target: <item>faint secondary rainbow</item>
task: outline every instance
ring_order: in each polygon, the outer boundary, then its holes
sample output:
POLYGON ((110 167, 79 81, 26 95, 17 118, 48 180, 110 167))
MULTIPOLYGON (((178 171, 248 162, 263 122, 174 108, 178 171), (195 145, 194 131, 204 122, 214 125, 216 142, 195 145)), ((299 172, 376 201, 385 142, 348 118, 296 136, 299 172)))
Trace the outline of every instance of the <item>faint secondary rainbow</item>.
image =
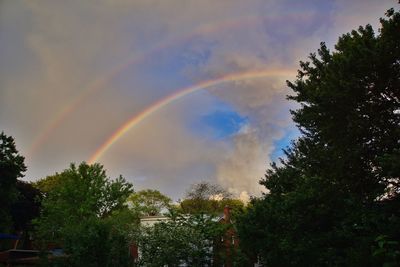
POLYGON ((189 40, 197 36, 202 36, 230 29, 253 24, 260 22, 263 18, 256 16, 246 16, 216 23, 208 23, 201 25, 189 33, 177 38, 169 39, 156 45, 145 53, 131 56, 123 63, 115 66, 108 72, 99 77, 90 83, 78 94, 60 110, 56 114, 47 124, 41 132, 34 139, 27 153, 27 157, 32 157, 40 146, 41 147, 49 138, 54 131, 87 99, 113 80, 117 75, 121 73, 129 67, 142 62, 151 56, 169 47, 189 40))
POLYGON ((79 94, 69 102, 60 110, 56 114, 46 125, 43 129, 34 139, 26 155, 29 158, 33 156, 36 152, 50 137, 55 130, 80 106, 91 96, 103 88, 115 78, 119 74, 126 70, 127 68, 136 64, 139 64, 154 54, 174 45, 189 40, 193 37, 207 35, 226 30, 251 25, 255 25, 263 21, 266 23, 271 24, 278 19, 296 19, 300 21, 305 20, 309 17, 309 14, 290 14, 284 17, 278 16, 274 16, 263 17, 251 15, 215 23, 214 22, 201 25, 189 33, 177 38, 168 39, 156 45, 143 54, 135 55, 130 56, 124 63, 115 66, 108 72, 103 74, 83 88, 79 94))
POLYGON ((102 157, 106 151, 131 129, 136 126, 141 122, 164 107, 179 99, 199 90, 225 83, 243 80, 275 76, 290 76, 296 73, 292 70, 286 69, 268 69, 266 70, 261 70, 229 74, 201 82, 191 86, 178 90, 174 93, 154 103, 150 106, 146 108, 141 112, 133 116, 113 133, 96 151, 90 158, 88 161, 89 164, 92 164, 102 157))

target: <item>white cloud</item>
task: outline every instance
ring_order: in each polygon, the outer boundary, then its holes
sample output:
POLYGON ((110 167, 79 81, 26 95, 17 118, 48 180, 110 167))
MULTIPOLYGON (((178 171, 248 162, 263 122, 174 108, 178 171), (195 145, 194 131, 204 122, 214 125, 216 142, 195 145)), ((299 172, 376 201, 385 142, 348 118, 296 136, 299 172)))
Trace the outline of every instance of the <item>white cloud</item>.
MULTIPOLYGON (((222 1, 152 0, 132 1, 128 0, 66 1, 3 1, 0 5, 0 57, 6 59, 0 61, 0 120, 2 129, 16 138, 18 148, 25 155, 34 141, 57 115, 93 86, 95 81, 105 79, 98 88, 67 115, 57 127, 50 131, 42 144, 32 156, 27 159, 28 166, 27 179, 35 179, 66 168, 70 161, 86 160, 114 131, 135 114, 184 84, 193 83, 227 73, 269 68, 298 69, 298 61, 317 48, 320 41, 335 42, 338 35, 366 22, 375 23, 387 8, 394 4, 390 1, 308 1, 297 4, 291 1, 237 0, 222 1), (170 72, 160 73, 157 66, 170 72), (111 74, 119 66, 121 72, 111 74)), ((283 80, 295 77, 268 77, 226 84, 205 93, 183 99, 150 117, 118 141, 101 160, 113 175, 120 173, 136 182, 138 187, 153 187, 178 197, 196 180, 216 180, 242 198, 259 193, 261 188, 258 183, 268 165, 275 141, 281 138, 292 125, 288 109, 292 105, 284 99, 289 92, 283 80), (188 127, 188 122, 217 109, 215 99, 227 103, 243 117, 248 119, 247 125, 229 140, 215 140, 193 133, 188 127)))

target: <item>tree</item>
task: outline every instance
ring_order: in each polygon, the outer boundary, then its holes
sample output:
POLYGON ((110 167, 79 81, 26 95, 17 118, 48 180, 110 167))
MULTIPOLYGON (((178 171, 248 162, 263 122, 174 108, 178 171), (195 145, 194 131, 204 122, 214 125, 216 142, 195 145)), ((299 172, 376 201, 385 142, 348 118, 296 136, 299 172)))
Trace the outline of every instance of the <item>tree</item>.
POLYGON ((186 194, 186 198, 193 199, 223 199, 228 198, 232 195, 231 194, 217 184, 213 184, 206 182, 202 182, 195 184, 193 184, 187 192, 186 194))
POLYGON ((57 172, 53 175, 51 175, 33 182, 33 186, 41 191, 42 193, 47 194, 51 191, 56 187, 61 184, 62 178, 62 176, 58 173, 57 172))
POLYGON ((384 264, 380 258, 374 256, 371 250, 377 237, 384 236, 389 240, 400 240, 399 188, 400 182, 399 166, 400 134, 400 14, 392 9, 387 12, 387 19, 382 19, 380 33, 376 36, 370 24, 340 37, 333 53, 322 43, 317 54, 310 54, 310 62, 301 62, 297 80, 287 84, 296 93, 288 98, 300 102, 300 108, 292 112, 294 119, 303 135, 285 151, 286 157, 280 165, 274 164, 261 182, 271 192, 260 199, 254 199, 239 224, 242 243, 258 253, 268 266, 375 266, 384 264))
POLYGON ((172 211, 168 220, 157 223, 151 226, 143 226, 139 229, 136 229, 133 234, 135 242, 139 247, 140 255, 138 263, 141 266, 221 266, 225 264, 228 266, 253 266, 246 255, 240 249, 232 221, 227 218, 223 220, 221 218, 208 214, 201 213, 191 214, 184 214, 172 211))
POLYGON ((160 215, 163 210, 165 211, 169 209, 171 205, 172 200, 168 197, 164 195, 158 190, 146 189, 148 190, 142 190, 132 194, 128 199, 128 203, 132 209, 138 212, 142 215, 152 216, 156 215, 160 215))
MULTIPOLYGON (((224 207, 222 204, 227 204, 231 198, 231 194, 224 189, 220 186, 216 184, 212 184, 207 182, 200 182, 200 183, 192 185, 189 189, 186 194, 185 199, 180 202, 180 207, 184 213, 189 213, 194 214, 198 213, 217 214, 222 212, 224 207)), ((237 202, 234 203, 237 204, 237 202)))
POLYGON ((227 199, 218 200, 214 199, 186 199, 182 200, 179 204, 179 209, 182 213, 189 214, 199 214, 203 213, 211 215, 217 215, 221 214, 226 206, 230 207, 233 217, 245 211, 245 207, 244 203, 238 199, 227 198, 227 199))
POLYGON ((207 182, 200 182, 200 183, 192 185, 186 194, 186 198, 179 202, 179 207, 182 213, 191 214, 199 214, 203 213, 211 215, 220 215, 223 211, 226 206, 230 207, 233 217, 243 212, 245 207, 244 203, 241 200, 232 198, 231 194, 217 184, 211 184, 207 182))
MULTIPOLYGON (((125 206, 125 200, 132 191, 132 185, 121 176, 114 180, 107 178, 106 173, 102 166, 98 164, 89 165, 83 162, 77 168, 74 163, 70 165, 70 168, 65 170, 59 174, 59 184, 53 188, 43 200, 43 216, 50 215, 54 212, 57 213, 61 211, 71 219, 78 221, 90 217, 105 217, 113 211, 125 206)), ((54 214, 57 216, 60 214, 54 214)))
POLYGON ((213 248, 213 241, 224 233, 225 226, 216 222, 212 216, 196 214, 198 215, 179 215, 172 217, 170 221, 162 222, 158 223, 151 227, 143 227, 135 237, 139 247, 141 255, 139 261, 140 266, 198 266, 211 266, 213 255, 212 246, 213 248))
POLYGON ((23 177, 23 172, 27 171, 24 162, 24 157, 19 154, 16 148, 15 141, 11 136, 6 136, 3 131, 0 134, 0 232, 6 232, 11 230, 11 224, 12 225, 10 213, 10 208, 17 198, 18 194, 17 195, 16 185, 18 177, 23 177))
POLYGON ((84 162, 77 167, 72 163, 69 168, 58 174, 60 180, 55 187, 47 193, 42 202, 42 210, 40 218, 36 220, 37 237, 41 240, 43 244, 56 243, 64 248, 65 252, 71 254, 66 265, 71 266, 111 266, 118 260, 120 267, 123 262, 127 263, 129 240, 121 232, 127 225, 114 224, 117 220, 110 219, 119 211, 124 210, 127 197, 132 193, 132 185, 121 176, 114 180, 108 179, 102 166, 98 164, 89 165, 84 162), (114 257, 118 250, 125 252, 121 257, 114 257), (117 249, 114 245, 116 241, 118 245, 117 249))
POLYGON ((30 183, 18 180, 17 179, 16 187, 18 194, 16 201, 12 204, 11 213, 15 230, 19 232, 21 231, 26 232, 31 232, 33 229, 31 221, 39 216, 41 204, 41 192, 30 183))

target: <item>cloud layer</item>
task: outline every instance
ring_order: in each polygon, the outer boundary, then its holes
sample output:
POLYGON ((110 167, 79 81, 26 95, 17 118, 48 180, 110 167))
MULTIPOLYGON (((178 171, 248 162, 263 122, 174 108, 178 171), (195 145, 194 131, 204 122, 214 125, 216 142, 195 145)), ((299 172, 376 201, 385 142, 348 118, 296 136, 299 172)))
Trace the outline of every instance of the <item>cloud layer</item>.
MULTIPOLYGON (((62 1, 44 0, 40 1, 1 1, 0 9, 0 125, 7 135, 14 135, 19 151, 28 158, 26 180, 34 180, 64 169, 69 163, 87 160, 110 135, 132 116, 179 89, 204 80, 235 72, 276 68, 297 70, 298 62, 317 49, 320 42, 325 40, 331 48, 340 34, 367 23, 375 26, 385 10, 396 4, 392 1, 302 1, 298 4, 291 1, 238 1, 137 0, 62 1)), ((296 107, 284 99, 288 92, 284 79, 294 80, 294 76, 276 76, 223 84, 189 95, 148 118, 140 125, 123 136, 100 160, 113 176, 121 174, 133 182, 136 188, 157 188, 175 198, 182 197, 191 184, 201 180, 217 182, 239 196, 258 195, 262 189, 258 183, 269 163, 278 141, 285 137, 294 127, 290 120, 289 109, 296 107), (221 109, 221 105, 247 120, 237 132, 218 139, 212 138, 206 129, 197 128, 195 133, 189 125, 221 109)))

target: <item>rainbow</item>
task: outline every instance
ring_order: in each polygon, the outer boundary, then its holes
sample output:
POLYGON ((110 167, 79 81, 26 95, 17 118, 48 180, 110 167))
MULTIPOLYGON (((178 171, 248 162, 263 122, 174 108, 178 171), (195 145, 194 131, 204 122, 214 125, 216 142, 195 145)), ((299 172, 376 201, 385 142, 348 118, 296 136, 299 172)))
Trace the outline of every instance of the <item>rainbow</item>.
POLYGON ((269 69, 265 70, 261 70, 245 72, 236 73, 224 75, 214 79, 207 80, 179 90, 172 94, 158 101, 132 117, 115 131, 95 152, 88 161, 89 165, 95 163, 98 159, 102 157, 104 153, 124 135, 131 129, 136 126, 141 122, 164 107, 181 98, 182 98, 199 90, 204 89, 224 83, 250 79, 260 78, 274 76, 290 76, 296 73, 292 70, 286 69, 269 69))
POLYGON ((197 28, 189 33, 179 38, 170 39, 158 44, 143 54, 131 56, 123 63, 114 67, 107 73, 99 77, 89 84, 73 99, 58 112, 47 124, 41 132, 34 139, 27 153, 27 157, 31 157, 37 150, 40 147, 48 140, 50 136, 65 120, 72 113, 87 99, 93 94, 103 88, 109 83, 120 73, 121 73, 129 67, 142 62, 154 54, 174 45, 178 43, 187 41, 199 35, 208 35, 220 31, 241 26, 250 25, 260 21, 263 17, 253 16, 248 16, 246 17, 242 17, 238 19, 229 20, 217 23, 208 23, 201 25, 197 28))

